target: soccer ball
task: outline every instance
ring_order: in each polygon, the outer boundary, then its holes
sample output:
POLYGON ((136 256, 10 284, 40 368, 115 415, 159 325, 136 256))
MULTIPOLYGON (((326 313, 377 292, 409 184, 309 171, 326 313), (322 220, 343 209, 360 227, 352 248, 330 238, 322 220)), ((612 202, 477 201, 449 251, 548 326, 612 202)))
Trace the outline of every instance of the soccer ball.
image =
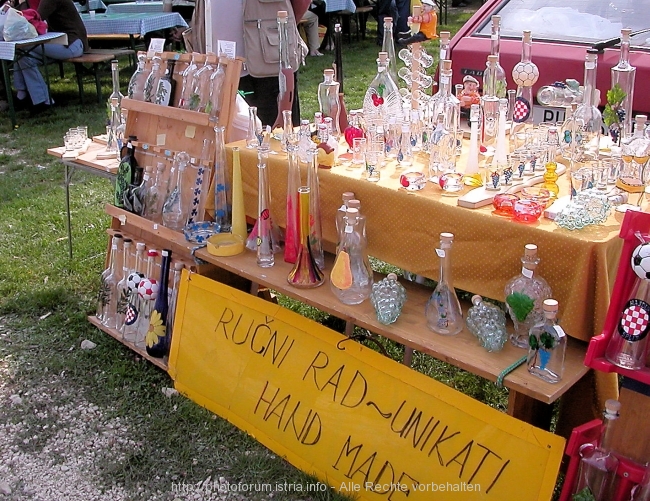
POLYGON ((137 272, 131 272, 127 278, 127 285, 129 289, 129 290, 133 292, 138 290, 138 287, 140 283, 144 277, 144 274, 137 272))
POLYGON ((633 252, 631 259, 631 266, 638 277, 642 279, 650 279, 650 242, 639 245, 633 252))
POLYGON ((146 300, 156 300, 159 289, 159 285, 155 279, 143 278, 140 282, 138 286, 138 292, 141 297, 146 300))
POLYGON ((530 87, 535 84, 539 77, 539 71, 537 66, 531 62, 519 62, 514 67, 512 73, 513 78, 516 84, 523 87, 530 87))

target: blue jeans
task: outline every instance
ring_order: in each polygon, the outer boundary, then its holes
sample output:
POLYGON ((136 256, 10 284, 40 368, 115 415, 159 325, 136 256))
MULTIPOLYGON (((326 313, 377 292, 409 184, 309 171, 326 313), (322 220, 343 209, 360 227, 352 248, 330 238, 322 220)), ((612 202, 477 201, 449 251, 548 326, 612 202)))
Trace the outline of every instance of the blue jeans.
MULTIPOLYGON (((37 105, 43 103, 52 104, 48 94, 47 86, 38 67, 39 63, 39 59, 29 56, 25 56, 18 60, 14 69, 14 87, 19 93, 26 92, 30 95, 33 105, 37 105)), ((80 57, 83 53, 83 41, 79 39, 68 46, 53 44, 44 44, 43 47, 46 57, 50 59, 63 60, 75 57, 80 57)), ((36 48, 34 53, 42 55, 42 48, 36 48)))

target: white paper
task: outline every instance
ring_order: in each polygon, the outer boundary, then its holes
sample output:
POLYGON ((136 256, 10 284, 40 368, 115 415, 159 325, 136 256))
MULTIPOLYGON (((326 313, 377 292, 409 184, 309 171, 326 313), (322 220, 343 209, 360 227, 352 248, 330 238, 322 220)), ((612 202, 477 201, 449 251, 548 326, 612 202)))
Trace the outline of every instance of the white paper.
POLYGON ((165 39, 161 38, 152 38, 148 49, 148 56, 152 57, 155 53, 161 53, 164 51, 165 39))
POLYGON ((532 278, 534 274, 533 270, 528 269, 524 267, 522 269, 522 275, 523 275, 527 278, 531 279, 532 278))
POLYGON ((441 249, 436 249, 436 253, 439 258, 444 258, 446 254, 445 255, 445 250, 441 249))
POLYGON ((236 56, 236 42, 232 41, 224 40, 217 40, 217 54, 221 56, 221 55, 225 55, 229 58, 234 59, 236 56))
POLYGON ((557 325, 555 325, 555 330, 557 334, 560 339, 564 337, 566 335, 564 330, 563 330, 561 326, 557 325))

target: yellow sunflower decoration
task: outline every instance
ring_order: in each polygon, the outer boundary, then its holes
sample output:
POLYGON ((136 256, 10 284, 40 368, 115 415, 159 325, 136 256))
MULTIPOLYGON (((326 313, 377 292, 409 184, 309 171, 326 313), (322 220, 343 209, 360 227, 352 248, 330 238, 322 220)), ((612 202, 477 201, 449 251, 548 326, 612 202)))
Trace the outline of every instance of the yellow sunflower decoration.
POLYGON ((166 332, 166 328, 163 324, 162 318, 160 314, 157 310, 153 310, 151 314, 149 328, 146 334, 146 345, 150 348, 154 346, 159 340, 159 338, 164 337, 166 332))

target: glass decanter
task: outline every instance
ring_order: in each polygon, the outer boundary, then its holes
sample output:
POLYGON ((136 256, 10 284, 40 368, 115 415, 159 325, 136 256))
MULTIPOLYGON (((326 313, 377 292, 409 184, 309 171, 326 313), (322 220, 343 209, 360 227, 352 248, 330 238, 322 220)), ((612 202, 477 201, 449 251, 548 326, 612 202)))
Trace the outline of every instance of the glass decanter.
POLYGON ((123 97, 124 97, 120 90, 119 73, 119 60, 112 60, 111 63, 112 87, 112 92, 109 98, 109 102, 111 102, 113 98, 117 98, 118 102, 118 107, 119 105, 121 110, 121 102, 123 97))
POLYGON ((117 258, 121 241, 123 237, 121 234, 114 234, 111 240, 111 248, 108 267, 103 271, 100 277, 100 284, 98 294, 98 299, 96 315, 97 319, 104 325, 108 326, 109 322, 109 306, 111 302, 112 296, 115 292, 116 285, 118 280, 117 275, 117 258))
POLYGON ((127 89, 128 98, 131 99, 142 101, 144 100, 144 94, 145 84, 149 73, 145 70, 146 58, 146 54, 138 54, 138 60, 137 67, 130 80, 127 89))
POLYGON ((190 161, 189 155, 183 151, 176 154, 174 162, 174 177, 170 178, 171 182, 162 210, 163 225, 175 231, 182 231, 187 221, 187 214, 184 204, 184 199, 183 176, 186 168, 190 161))
POLYGON ((218 121, 223 101, 223 84, 225 80, 225 71, 220 59, 219 59, 215 70, 210 77, 210 95, 208 104, 207 104, 205 112, 209 115, 211 120, 214 122, 218 121))
POLYGON ((388 62, 388 54, 384 52, 380 52, 377 61, 377 73, 366 92, 363 104, 363 114, 367 127, 372 124, 382 128, 390 116, 400 117, 403 115, 402 110, 402 100, 397 85, 387 70, 388 62))
POLYGON ((500 64, 500 30, 501 16, 497 15, 493 15, 491 18, 492 25, 491 30, 491 49, 490 54, 496 56, 495 74, 494 75, 495 81, 494 85, 495 93, 498 98, 506 98, 507 87, 506 72, 500 64))
POLYGON ((152 59, 152 68, 145 82, 144 91, 144 101, 154 103, 160 79, 164 76, 164 71, 161 67, 162 59, 158 56, 154 56, 152 59))
POLYGON ((429 139, 429 153, 430 157, 429 168, 429 181, 438 183, 443 174, 455 171, 455 139, 446 128, 444 116, 441 112, 437 117, 434 130, 433 130, 429 139))
POLYGON ((205 113, 210 99, 210 79, 215 70, 213 63, 214 54, 206 54, 204 65, 201 67, 194 73, 192 81, 192 89, 188 109, 194 111, 205 113))
POLYGON ((483 133, 482 144, 487 147, 496 147, 498 133, 499 111, 499 99, 496 94, 497 73, 497 56, 491 54, 488 58, 487 67, 484 74, 484 92, 481 101, 483 121, 483 133))
POLYGON ((388 72, 395 83, 398 84, 397 73, 397 62, 393 32, 393 17, 384 17, 384 28, 381 51, 387 53, 388 61, 388 72))
POLYGON ((544 299, 551 298, 551 290, 547 282, 535 272, 540 260, 537 254, 537 246, 533 244, 527 244, 522 259, 522 267, 521 274, 516 276, 507 283, 504 293, 507 310, 514 323, 515 331, 510 337, 511 343, 515 346, 522 348, 528 348, 528 335, 532 326, 544 320, 542 309, 544 299))
POLYGON ((164 174, 165 166, 163 162, 158 162, 156 168, 153 180, 150 184, 149 190, 145 193, 144 212, 144 217, 156 223, 162 223, 162 208, 166 193, 166 189, 164 186, 165 179, 164 174))
POLYGON ((633 135, 623 140, 621 144, 621 154, 622 166, 620 171, 619 178, 616 183, 619 188, 632 192, 640 192, 644 189, 648 174, 646 171, 646 166, 650 157, 650 139, 644 133, 647 117, 646 115, 635 115, 635 127, 633 135))
POLYGON ((127 283, 129 290, 129 303, 127 307, 127 312, 125 318, 124 327, 122 332, 124 340, 135 343, 137 336, 137 320, 142 308, 142 299, 138 292, 138 288, 143 278, 145 278, 144 270, 144 254, 146 246, 144 242, 138 242, 136 245, 135 263, 128 276, 127 283))
POLYGON ((344 221, 343 237, 339 246, 330 276, 330 284, 332 292, 342 303, 350 305, 359 304, 369 297, 372 291, 373 277, 373 272, 369 262, 366 239, 358 225, 358 210, 354 208, 348 208, 344 221))
POLYGON ((616 118, 622 122, 623 138, 628 137, 632 132, 632 111, 634 90, 636 71, 636 67, 632 66, 629 61, 630 37, 632 30, 628 28, 621 29, 620 58, 618 64, 611 69, 611 78, 612 88, 616 93, 621 92, 622 99, 612 106, 612 112, 616 113, 616 118))
MULTIPOLYGON (((438 117, 441 113, 444 118, 444 125, 446 130, 453 139, 452 145, 455 152, 455 140, 459 126, 460 114, 460 102, 452 92, 452 72, 450 60, 444 60, 440 63, 439 90, 431 99, 429 107, 432 117, 438 117)), ((456 158, 455 153, 450 159, 451 170, 455 170, 456 166, 456 158)))
POLYGON ((325 69, 323 73, 325 79, 318 86, 318 98, 319 108, 324 117, 330 117, 332 120, 332 135, 338 139, 341 134, 339 127, 340 104, 339 97, 339 83, 334 80, 334 69, 325 69))
POLYGON ((440 233, 440 248, 436 249, 436 253, 440 259, 440 276, 437 285, 427 303, 425 310, 428 328, 441 335, 456 335, 463 329, 463 317, 462 310, 453 285, 451 275, 451 263, 450 258, 454 235, 451 233, 440 233))
POLYGON ((406 302, 407 296, 405 288, 399 283, 397 275, 391 272, 387 277, 377 282, 373 283, 370 298, 372 304, 375 310, 378 321, 385 325, 389 325, 395 322, 401 313, 404 303, 406 302))
POLYGON ((214 219, 219 228, 219 233, 227 233, 231 231, 232 213, 232 203, 230 191, 228 188, 227 177, 226 173, 228 168, 226 157, 225 144, 225 127, 221 126, 214 127, 215 135, 215 152, 214 175, 214 219))
POLYGON ((611 440, 616 422, 618 418, 621 405, 617 400, 610 399, 605 402, 605 409, 603 415, 603 421, 600 439, 598 444, 584 444, 579 451, 581 456, 576 486, 573 490, 574 494, 584 493, 586 495, 591 494, 596 501, 609 501, 614 499, 616 480, 616 471, 620 462, 611 449, 611 440))
POLYGON ((205 56, 199 54, 193 53, 191 57, 190 63, 181 74, 182 78, 182 83, 181 96, 179 102, 179 108, 184 109, 189 109, 189 104, 192 91, 192 85, 194 73, 198 70, 198 66, 196 63, 197 56, 201 58, 205 56))
POLYGON ((608 361, 622 368, 633 370, 637 370, 645 367, 648 343, 648 333, 650 329, 650 282, 641 266, 644 256, 650 248, 650 243, 644 243, 637 247, 632 255, 631 265, 636 274, 636 279, 632 287, 628 301, 625 303, 615 330, 612 334, 604 355, 608 361))
POLYGON ((520 62, 515 65, 512 71, 513 80, 517 85, 516 99, 513 116, 513 123, 524 124, 533 124, 533 95, 532 88, 539 77, 539 71, 536 65, 532 61, 532 36, 531 31, 525 30, 522 37, 522 53, 520 62))
POLYGON ((506 318, 504 312, 497 306, 483 301, 482 297, 478 295, 474 295, 471 299, 473 306, 469 308, 467 315, 466 323, 468 330, 478 338, 482 346, 489 352, 496 352, 502 349, 508 338, 506 327, 506 318))
POLYGON ((176 83, 173 78, 175 65, 176 60, 170 59, 167 62, 167 67, 164 76, 159 80, 154 103, 164 106, 168 106, 173 105, 176 83))
POLYGON ((598 52, 594 49, 588 49, 585 57, 584 86, 583 101, 578 106, 573 115, 576 129, 576 142, 578 161, 598 160, 599 156, 599 146, 602 124, 602 116, 598 106, 597 98, 598 92, 596 87, 597 65, 598 52))
POLYGON ((529 340, 527 362, 528 372, 550 383, 558 383, 562 378, 563 374, 566 349, 567 337, 563 329, 559 326, 556 318, 558 309, 558 302, 553 299, 545 299, 542 306, 544 317, 540 322, 533 325, 529 332, 529 340))

